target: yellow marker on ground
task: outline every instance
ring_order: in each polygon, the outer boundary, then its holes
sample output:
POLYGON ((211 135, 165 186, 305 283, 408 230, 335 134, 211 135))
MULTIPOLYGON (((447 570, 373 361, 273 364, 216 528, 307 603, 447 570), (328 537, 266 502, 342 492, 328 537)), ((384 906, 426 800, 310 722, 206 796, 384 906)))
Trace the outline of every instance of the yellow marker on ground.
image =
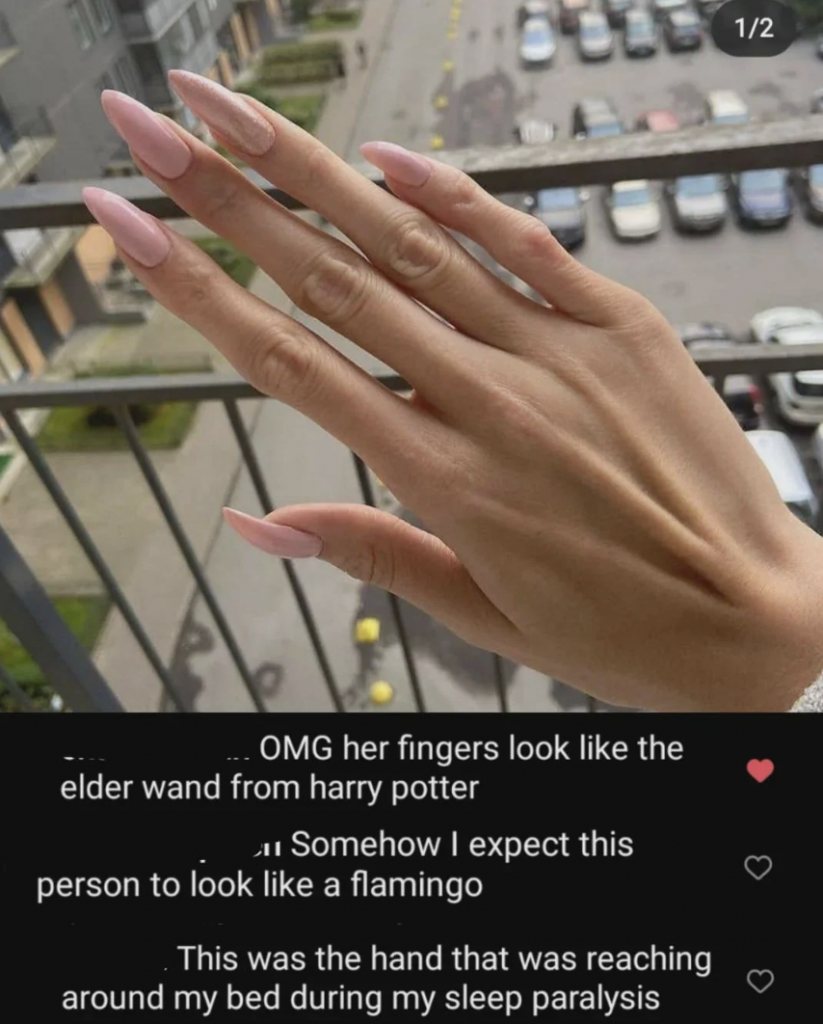
POLYGON ((448 31, 446 36, 447 40, 451 41, 455 41, 458 37, 458 33, 456 29, 453 28, 448 31))
POLYGON ((385 681, 377 681, 371 684, 369 692, 369 696, 372 703, 378 705, 388 705, 393 699, 395 694, 393 686, 389 683, 385 681))
POLYGON ((355 627, 355 638, 358 644, 374 644, 379 640, 380 634, 380 623, 379 619, 373 618, 364 618, 357 621, 355 627))
POLYGON ((440 95, 435 98, 434 105, 436 109, 444 109, 448 107, 449 101, 447 97, 443 95, 440 95))
POLYGON ((430 149, 435 150, 444 149, 445 141, 441 135, 433 135, 430 142, 430 149))
POLYGON ((455 67, 455 63, 452 59, 448 59, 443 62, 443 71, 448 72, 453 71, 455 67))

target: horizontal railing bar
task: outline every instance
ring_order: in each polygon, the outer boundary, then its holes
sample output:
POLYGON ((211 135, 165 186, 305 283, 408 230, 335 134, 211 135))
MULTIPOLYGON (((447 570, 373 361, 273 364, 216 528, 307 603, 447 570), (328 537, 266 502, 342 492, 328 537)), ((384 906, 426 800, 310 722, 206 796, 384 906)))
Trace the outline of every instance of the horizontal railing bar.
MULTIPOLYGON (((7 410, 80 406, 91 404, 113 405, 136 402, 161 403, 176 401, 189 402, 259 399, 267 397, 238 376, 231 374, 200 373, 106 378, 87 378, 69 381, 22 381, 12 385, 0 386, 0 414, 7 410)), ((765 375, 823 368, 823 343, 785 347, 769 344, 746 344, 707 346, 694 361, 707 376, 739 374, 765 375)), ((376 379, 391 391, 411 391, 411 385, 398 375, 378 375, 376 379)))
MULTIPOLYGON (((0 387, 0 413, 8 409, 47 408, 93 404, 118 404, 136 402, 162 403, 174 401, 188 402, 238 400, 267 397, 235 374, 196 373, 103 378, 85 378, 67 381, 44 380, 24 381, 0 387)), ((410 386, 403 378, 396 375, 386 375, 375 378, 392 391, 410 390, 410 386)))
MULTIPOLYGON (((727 126, 698 126, 667 133, 635 132, 612 138, 559 141, 537 146, 478 147, 439 152, 437 159, 465 171, 486 190, 493 193, 530 191, 541 187, 595 185, 636 178, 663 180, 685 175, 732 172, 758 168, 803 166, 823 162, 823 116, 809 115, 788 119, 727 126)), ((88 224, 93 220, 82 199, 82 187, 98 186, 115 192, 155 216, 163 219, 189 216, 145 177, 137 176, 61 183, 35 183, 0 192, 0 229, 88 224)), ((303 209, 303 205, 249 169, 246 176, 289 209, 303 209)), ((370 165, 357 163, 355 168, 384 188, 382 176, 370 165)))

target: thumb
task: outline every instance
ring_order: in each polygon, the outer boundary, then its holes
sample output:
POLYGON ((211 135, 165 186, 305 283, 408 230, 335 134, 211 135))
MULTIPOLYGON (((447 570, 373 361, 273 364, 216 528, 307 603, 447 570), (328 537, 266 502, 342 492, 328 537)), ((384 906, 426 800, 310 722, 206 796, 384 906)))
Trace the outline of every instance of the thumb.
POLYGON ((318 558, 333 565, 359 581, 384 589, 413 604, 469 641, 485 647, 511 635, 514 626, 492 604, 451 549, 436 537, 386 512, 362 505, 318 504, 284 507, 260 519, 232 509, 223 509, 224 519, 242 538, 266 553, 289 559, 318 558))

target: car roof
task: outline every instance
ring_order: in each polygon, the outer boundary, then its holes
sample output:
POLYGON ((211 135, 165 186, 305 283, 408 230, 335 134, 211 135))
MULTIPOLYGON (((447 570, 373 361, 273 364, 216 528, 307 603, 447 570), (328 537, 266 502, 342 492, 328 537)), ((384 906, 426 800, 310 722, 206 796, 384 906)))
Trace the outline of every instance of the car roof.
POLYGON ((601 98, 585 98, 579 101, 578 106, 582 111, 588 114, 605 113, 612 115, 616 114, 614 108, 609 100, 601 98))
POLYGON ((635 180, 622 181, 613 183, 612 188, 613 191, 633 191, 649 188, 649 180, 637 179, 635 180))
POLYGON ((585 10, 587 11, 582 12, 579 19, 581 25, 600 25, 607 22, 606 15, 598 11, 585 10))
POLYGON ((715 343, 725 340, 735 341, 734 336, 726 325, 712 322, 694 322, 676 326, 675 330, 685 343, 704 341, 715 343))
POLYGON ((707 100, 711 107, 716 110, 724 110, 730 112, 735 111, 747 111, 748 107, 739 94, 732 90, 712 90, 707 95, 707 100))
POLYGON ((814 500, 814 496, 800 458, 790 438, 780 431, 762 430, 746 431, 746 436, 770 473, 784 502, 814 500))
POLYGON ((665 131, 676 130, 681 126, 677 114, 670 110, 660 109, 648 111, 643 115, 651 131, 665 131))
POLYGON ((525 143, 530 144, 538 144, 546 142, 553 141, 556 135, 556 126, 548 122, 535 119, 530 119, 520 123, 518 127, 521 140, 525 143))
POLYGON ((670 13, 668 17, 672 24, 676 25, 700 23, 700 19, 696 12, 686 9, 679 9, 670 13))
POLYGON ((772 336, 779 344, 788 345, 823 344, 823 323, 812 323, 785 327, 774 332, 772 336))

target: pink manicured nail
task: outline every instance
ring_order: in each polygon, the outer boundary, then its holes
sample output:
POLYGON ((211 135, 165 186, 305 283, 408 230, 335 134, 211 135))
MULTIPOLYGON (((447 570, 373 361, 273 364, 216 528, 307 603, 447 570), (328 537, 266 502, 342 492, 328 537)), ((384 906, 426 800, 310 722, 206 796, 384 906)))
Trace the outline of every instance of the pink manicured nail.
POLYGON ((102 106, 111 123, 136 156, 160 175, 168 179, 175 179, 186 171, 192 161, 192 152, 186 144, 164 120, 142 104, 124 94, 106 89, 101 96, 102 106))
POLYGON ((425 157, 388 142, 370 142, 362 145, 359 150, 365 158, 385 174, 409 186, 419 187, 425 184, 429 177, 433 168, 433 163, 425 157))
POLYGON ((275 132, 273 126, 241 96, 211 80, 187 71, 173 70, 168 75, 171 86, 191 110, 205 121, 211 129, 232 145, 244 152, 256 156, 262 156, 270 150, 275 141, 275 132))
POLYGON ((243 538, 254 546, 269 554, 290 559, 318 557, 322 549, 322 542, 320 538, 312 534, 268 522, 264 519, 258 519, 230 508, 224 508, 223 513, 225 521, 243 538))
POLYGON ((138 209, 120 196, 99 188, 87 187, 82 192, 84 201, 95 219, 111 236, 115 243, 137 262, 151 269, 164 261, 172 248, 170 239, 153 218, 138 209))

